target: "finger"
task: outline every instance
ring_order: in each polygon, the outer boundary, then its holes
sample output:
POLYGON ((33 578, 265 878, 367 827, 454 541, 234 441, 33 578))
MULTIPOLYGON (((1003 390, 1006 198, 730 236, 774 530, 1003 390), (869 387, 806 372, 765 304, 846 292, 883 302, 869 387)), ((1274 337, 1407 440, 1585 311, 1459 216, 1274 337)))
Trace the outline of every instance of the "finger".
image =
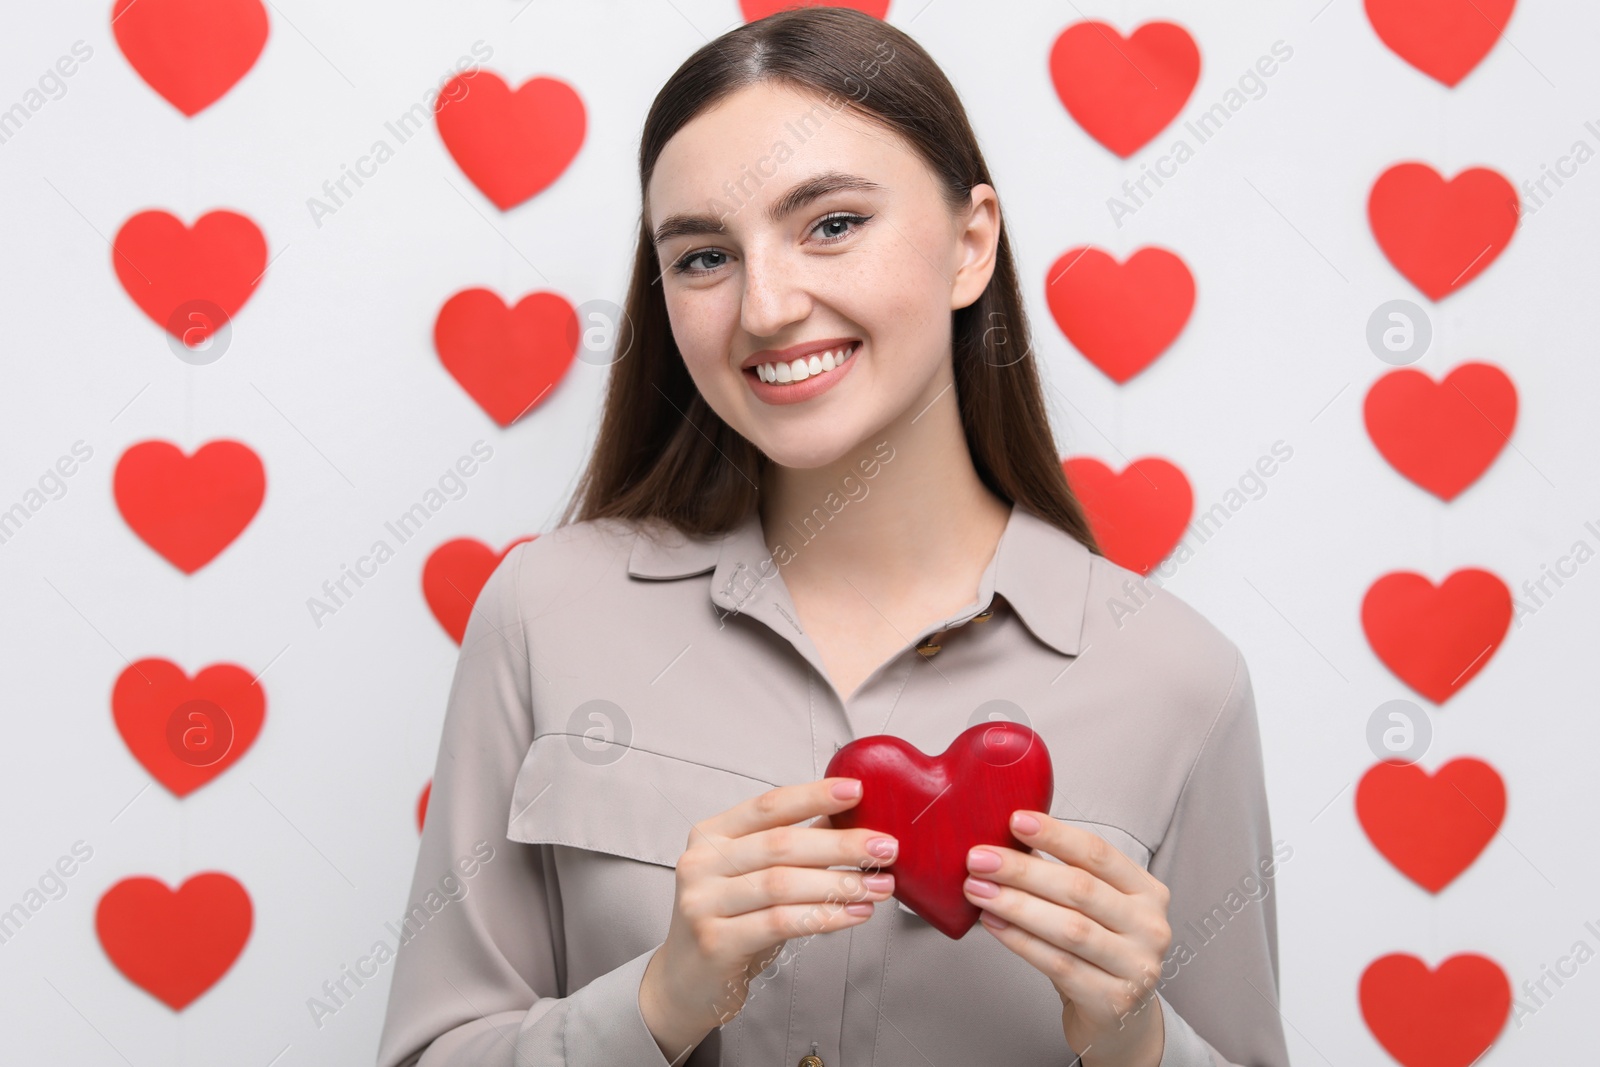
POLYGON ((825 829, 806 826, 778 826, 733 839, 715 842, 720 862, 713 865, 713 873, 732 874, 752 874, 766 868, 782 865, 819 868, 839 866, 859 870, 874 870, 894 863, 898 845, 891 836, 867 828, 825 829), (888 843, 889 852, 883 855, 873 851, 879 841, 888 843))
POLYGON ((1125 894, 1084 868, 1001 846, 984 845, 969 850, 967 864, 969 873, 981 879, 1018 888, 1050 902, 1082 912, 1109 929, 1121 934, 1132 934, 1143 930, 1141 906, 1148 906, 1138 898, 1125 894), (993 860, 984 863, 982 857, 998 858, 999 868, 991 870, 993 860))
POLYGON ((894 887, 894 876, 886 873, 785 866, 773 866, 752 872, 747 876, 726 878, 720 886, 716 912, 723 917, 732 917, 763 908, 784 904, 849 903, 856 901, 882 901, 890 896, 894 887))
POLYGON ((1061 906, 1014 887, 988 882, 995 890, 995 895, 988 897, 974 891, 974 882, 981 888, 985 880, 969 878, 962 884, 967 899, 1057 949, 1073 954, 1113 975, 1137 973, 1142 948, 1132 939, 1108 929, 1082 912, 1061 906))
POLYGON ((1151 974, 1137 981, 1114 975, 1095 963, 1046 941, 1025 928, 1013 923, 998 930, 983 923, 995 937, 1020 957, 1050 978, 1066 998, 1083 1008, 1109 1008, 1106 1015, 1121 1015, 1129 1012, 1155 988, 1159 974, 1151 974))
POLYGON ((803 938, 859 924, 872 917, 874 906, 870 901, 776 905, 723 920, 730 951, 742 955, 752 954, 770 945, 794 938, 803 938))
POLYGON ((1054 818, 1045 813, 1030 810, 1025 813, 1032 816, 1041 824, 1037 831, 1025 832, 1017 827, 1015 813, 1012 820, 1012 832, 1027 846, 1049 853, 1064 862, 1088 871, 1119 891, 1130 894, 1150 892, 1161 885, 1149 873, 1100 835, 1054 818))
POLYGON ((735 838, 776 826, 788 826, 815 816, 845 810, 859 802, 861 788, 858 778, 832 777, 810 782, 771 788, 695 825, 703 831, 729 838, 735 838), (834 794, 833 788, 855 782, 856 795, 840 797, 834 794))

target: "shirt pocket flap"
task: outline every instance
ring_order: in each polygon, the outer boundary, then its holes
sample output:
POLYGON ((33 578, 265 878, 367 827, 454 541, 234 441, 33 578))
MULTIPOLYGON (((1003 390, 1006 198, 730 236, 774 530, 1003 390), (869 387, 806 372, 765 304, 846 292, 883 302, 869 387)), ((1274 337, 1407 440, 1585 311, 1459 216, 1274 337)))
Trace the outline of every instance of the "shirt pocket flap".
POLYGON ((601 852, 674 868, 687 843, 692 825, 773 787, 769 783, 724 769, 630 747, 613 745, 599 750, 588 747, 585 738, 568 734, 546 734, 535 738, 519 770, 513 791, 507 837, 517 842, 558 844, 601 852))

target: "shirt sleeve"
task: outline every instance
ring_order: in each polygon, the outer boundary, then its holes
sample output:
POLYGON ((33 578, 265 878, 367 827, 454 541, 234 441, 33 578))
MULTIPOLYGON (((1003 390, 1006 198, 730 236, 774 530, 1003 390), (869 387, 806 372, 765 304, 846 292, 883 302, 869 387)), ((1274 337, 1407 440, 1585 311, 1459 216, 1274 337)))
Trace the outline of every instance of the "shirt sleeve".
POLYGON ((518 611, 519 575, 527 543, 510 551, 483 587, 466 628, 450 691, 419 852, 403 919, 387 926, 398 947, 377 1062, 382 1067, 669 1067, 640 1012, 637 992, 654 947, 567 995, 559 996, 565 972, 559 896, 548 846, 513 842, 507 838, 514 781, 534 735, 531 700, 533 668, 518 611))
POLYGON ((1280 857, 1271 840, 1260 737, 1252 687, 1246 664, 1237 649, 1232 682, 1179 796, 1169 828, 1151 858, 1150 872, 1170 889, 1168 917, 1173 935, 1157 989, 1165 1030, 1164 1051, 1158 1067, 1288 1067, 1289 1061, 1278 1003, 1278 962, 1274 883, 1275 867, 1293 852, 1285 845, 1280 857))

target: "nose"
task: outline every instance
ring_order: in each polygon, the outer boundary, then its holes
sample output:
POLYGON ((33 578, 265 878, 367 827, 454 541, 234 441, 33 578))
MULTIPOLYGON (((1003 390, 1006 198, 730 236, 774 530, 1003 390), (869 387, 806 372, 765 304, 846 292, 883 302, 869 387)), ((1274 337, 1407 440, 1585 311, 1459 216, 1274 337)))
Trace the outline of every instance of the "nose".
POLYGON ((794 264, 787 261, 781 250, 770 248, 747 248, 745 255, 744 286, 741 309, 741 325, 748 334, 757 337, 774 337, 784 332, 784 328, 805 318, 811 310, 811 299, 803 283, 803 277, 794 264))

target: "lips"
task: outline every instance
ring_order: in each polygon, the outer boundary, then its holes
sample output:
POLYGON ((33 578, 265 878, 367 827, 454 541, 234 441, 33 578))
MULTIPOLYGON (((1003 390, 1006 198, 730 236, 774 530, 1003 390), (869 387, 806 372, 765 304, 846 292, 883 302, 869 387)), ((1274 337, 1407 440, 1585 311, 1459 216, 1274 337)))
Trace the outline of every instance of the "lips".
POLYGON ((741 370, 748 370, 763 363, 792 362, 797 359, 836 350, 861 343, 860 337, 842 337, 828 338, 796 344, 784 349, 759 351, 746 358, 741 365, 741 370))
POLYGON ((860 347, 860 342, 849 342, 833 348, 821 349, 812 352, 807 356, 798 356, 791 360, 772 360, 747 366, 743 372, 762 382, 785 385, 801 383, 812 378, 827 374, 837 369, 854 357, 860 347), (804 377, 795 377, 794 363, 806 364, 804 377), (773 367, 772 377, 762 377, 762 367, 773 367))
MULTIPOLYGON (((859 354, 864 346, 859 342, 844 342, 840 347, 848 354, 842 362, 826 369, 822 367, 822 358, 813 353, 809 359, 817 361, 818 372, 811 373, 808 366, 806 378, 793 381, 791 364, 778 364, 792 380, 786 382, 764 380, 758 368, 743 370, 747 385, 757 399, 768 405, 786 406, 804 403, 833 389, 849 375, 860 358, 859 354)), ((833 350, 822 350, 825 354, 833 350)), ((778 374, 775 366, 773 373, 778 374)))

